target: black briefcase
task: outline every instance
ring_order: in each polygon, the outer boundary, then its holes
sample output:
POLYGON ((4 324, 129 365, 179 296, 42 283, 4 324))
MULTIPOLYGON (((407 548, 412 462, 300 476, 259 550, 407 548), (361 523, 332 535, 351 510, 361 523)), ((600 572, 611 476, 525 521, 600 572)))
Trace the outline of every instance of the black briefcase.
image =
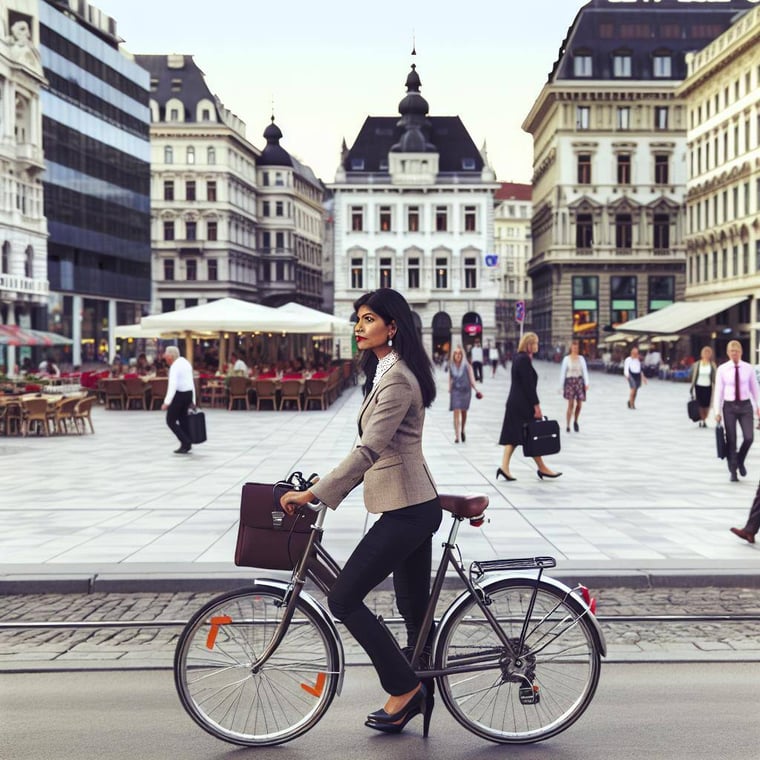
POLYGON ((190 409, 187 416, 188 432, 192 444, 199 444, 205 442, 207 439, 205 419, 205 413, 197 409, 190 409))
POLYGON ((720 459, 725 459, 727 455, 727 446, 724 427, 720 424, 715 427, 717 457, 720 459))
POLYGON ((701 419, 700 414, 700 410, 699 405, 696 399, 690 399, 687 404, 687 412, 688 416, 691 421, 698 421, 701 419))
POLYGON ((560 451, 560 428, 557 420, 550 420, 545 417, 540 420, 533 420, 525 424, 523 430, 523 452, 525 456, 535 457, 555 454, 560 451))

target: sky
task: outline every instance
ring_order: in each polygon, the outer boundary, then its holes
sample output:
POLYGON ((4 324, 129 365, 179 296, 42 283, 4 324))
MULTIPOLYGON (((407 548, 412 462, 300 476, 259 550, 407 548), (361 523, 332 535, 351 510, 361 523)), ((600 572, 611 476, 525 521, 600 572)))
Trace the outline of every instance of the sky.
POLYGON ((479 149, 486 143, 490 162, 499 180, 529 183, 532 175, 532 138, 520 127, 545 83, 567 31, 584 0, 471 0, 458 4, 427 0, 385 0, 379 4, 354 0, 263 2, 259 0, 221 0, 200 4, 166 0, 95 0, 91 3, 115 19, 126 51, 136 54, 190 53, 204 72, 210 91, 246 123, 246 137, 260 149, 265 143, 262 134, 272 114, 283 133, 282 146, 309 166, 326 182, 333 182, 344 137, 350 147, 367 116, 396 116, 411 62, 416 63, 431 116, 460 116, 479 149))

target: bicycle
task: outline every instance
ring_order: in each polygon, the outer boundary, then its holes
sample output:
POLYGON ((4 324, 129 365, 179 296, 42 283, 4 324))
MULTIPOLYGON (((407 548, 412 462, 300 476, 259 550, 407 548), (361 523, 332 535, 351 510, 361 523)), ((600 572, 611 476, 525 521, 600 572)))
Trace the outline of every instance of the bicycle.
MULTIPOLYGON (((447 709, 462 726, 483 738, 501 744, 542 742, 568 728, 582 715, 594 696, 606 647, 588 590, 580 585, 573 589, 543 573, 556 565, 553 557, 474 561, 466 572, 455 538, 464 519, 477 528, 484 525, 488 496, 440 496, 441 504, 454 518, 434 580, 418 643, 410 659, 419 679, 434 679, 447 709), (452 566, 465 588, 440 617, 429 659, 422 654, 448 568, 452 566)), ((320 543, 326 510, 317 506, 304 549, 296 560, 290 581, 256 579, 251 586, 216 596, 193 615, 179 637, 174 660, 175 683, 182 705, 199 726, 215 737, 239 746, 270 746, 290 741, 314 727, 340 692, 344 675, 344 657, 340 635, 328 611, 303 588, 308 578, 326 595, 341 569, 320 543)), ((295 473, 284 483, 303 490, 314 480, 295 473)))

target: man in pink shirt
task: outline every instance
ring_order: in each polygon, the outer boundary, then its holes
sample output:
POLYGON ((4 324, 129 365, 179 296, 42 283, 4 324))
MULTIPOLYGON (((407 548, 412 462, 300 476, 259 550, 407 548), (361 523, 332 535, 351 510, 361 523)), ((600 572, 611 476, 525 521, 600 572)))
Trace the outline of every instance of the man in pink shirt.
POLYGON ((738 481, 737 472, 744 477, 747 473, 745 462, 747 454, 753 442, 753 407, 760 417, 760 391, 754 369, 749 363, 741 360, 742 347, 739 341, 731 340, 727 347, 728 361, 717 368, 714 397, 715 420, 719 423, 724 416, 727 447, 727 461, 731 481, 738 481), (737 423, 741 428, 743 441, 737 452, 737 423))

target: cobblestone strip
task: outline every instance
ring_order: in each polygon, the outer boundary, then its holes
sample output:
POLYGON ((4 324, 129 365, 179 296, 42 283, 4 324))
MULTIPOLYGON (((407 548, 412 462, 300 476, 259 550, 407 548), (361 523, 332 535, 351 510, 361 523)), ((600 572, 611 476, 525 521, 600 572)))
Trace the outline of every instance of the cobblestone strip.
MULTIPOLYGON (((191 592, 163 593, 98 593, 87 595, 54 594, 0 597, 0 622, 120 622, 145 621, 147 626, 138 628, 36 629, 0 629, 0 671, 71 668, 170 667, 181 627, 151 627, 150 622, 183 621, 216 594, 191 592)), ((613 588, 599 590, 597 613, 601 617, 610 660, 654 660, 711 659, 756 660, 760 657, 760 621, 614 622, 614 616, 693 615, 760 615, 760 591, 752 588, 647 589, 613 588)), ((375 592, 368 600, 374 612, 387 619, 399 616, 392 592, 375 592)), ((348 663, 366 662, 364 655, 348 633, 341 631, 348 663)), ((457 593, 446 591, 442 596, 439 615, 457 593)), ((401 626, 392 626, 394 633, 401 634, 401 626)))

